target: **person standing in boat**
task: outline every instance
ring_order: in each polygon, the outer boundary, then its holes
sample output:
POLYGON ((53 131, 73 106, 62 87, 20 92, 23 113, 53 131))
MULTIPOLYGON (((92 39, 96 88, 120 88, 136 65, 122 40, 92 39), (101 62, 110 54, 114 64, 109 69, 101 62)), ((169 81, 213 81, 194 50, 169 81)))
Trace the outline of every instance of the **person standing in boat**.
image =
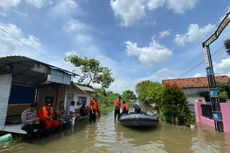
POLYGON ((119 121, 120 112, 121 104, 121 97, 120 96, 115 100, 114 105, 114 117, 115 121, 117 117, 119 121))
POLYGON ((122 116, 124 114, 128 114, 129 110, 128 105, 125 101, 123 101, 122 112, 119 116, 119 119, 121 115, 122 116))

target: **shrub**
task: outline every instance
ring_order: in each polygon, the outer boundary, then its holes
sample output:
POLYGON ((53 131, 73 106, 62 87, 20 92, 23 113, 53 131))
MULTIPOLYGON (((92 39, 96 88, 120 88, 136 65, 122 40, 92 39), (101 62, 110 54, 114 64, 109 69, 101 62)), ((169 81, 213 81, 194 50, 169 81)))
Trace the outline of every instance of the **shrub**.
POLYGON ((163 90, 162 97, 162 101, 160 106, 160 110, 164 115, 167 122, 172 123, 176 123, 176 120, 179 120, 179 124, 185 124, 188 116, 191 114, 188 108, 188 104, 187 99, 182 89, 180 88, 175 84, 173 85, 165 85, 163 90))

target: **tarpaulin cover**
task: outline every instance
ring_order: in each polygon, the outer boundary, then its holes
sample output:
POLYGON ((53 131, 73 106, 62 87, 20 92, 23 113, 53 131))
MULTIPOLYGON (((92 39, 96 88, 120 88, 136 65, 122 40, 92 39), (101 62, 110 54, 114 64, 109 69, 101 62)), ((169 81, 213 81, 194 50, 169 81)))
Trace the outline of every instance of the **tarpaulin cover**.
POLYGON ((32 87, 23 86, 13 85, 12 85, 10 94, 9 103, 10 104, 24 104, 33 103, 34 101, 36 89, 32 87))

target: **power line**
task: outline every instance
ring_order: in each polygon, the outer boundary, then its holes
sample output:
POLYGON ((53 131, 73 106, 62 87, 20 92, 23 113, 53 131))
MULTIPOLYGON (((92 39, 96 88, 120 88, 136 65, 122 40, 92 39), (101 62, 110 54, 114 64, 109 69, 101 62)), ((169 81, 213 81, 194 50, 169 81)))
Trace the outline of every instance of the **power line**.
POLYGON ((23 45, 32 50, 35 51, 35 52, 40 54, 43 55, 48 56, 44 54, 33 48, 22 41, 7 31, 1 27, 0 26, 0 30, 1 30, 9 35, 14 39, 19 42, 23 45))
MULTIPOLYGON (((181 75, 178 77, 180 78, 187 74, 202 64, 204 61, 203 60, 201 61, 197 64, 195 65, 191 68, 185 72, 181 75)), ((213 54, 214 55, 219 52, 216 51, 219 51, 221 48, 222 50, 222 47, 220 47, 214 51, 213 54)))
MULTIPOLYGON (((201 46, 200 42, 195 43, 197 42, 193 43, 191 48, 184 54, 185 55, 179 58, 182 59, 187 59, 187 57, 191 57, 193 55, 197 53, 197 51, 199 51, 198 47, 200 46, 201 48, 202 44, 201 46)), ((201 38, 201 40, 205 39, 210 35, 212 34, 212 31, 211 31, 207 33, 201 38)), ((215 29, 217 29, 219 25, 217 23, 214 28, 215 29)), ((185 63, 185 65, 190 61, 188 60, 186 60, 185 63)), ((200 53, 202 53, 201 51, 200 53)), ((184 65, 183 63, 182 65, 184 65)))
MULTIPOLYGON (((52 58, 49 56, 48 56, 45 54, 39 51, 28 45, 19 39, 9 32, 0 26, 0 30, 4 32, 20 43, 31 50, 41 55, 43 55, 43 58, 47 58, 45 59, 54 61, 57 59, 54 60, 54 58, 52 58)), ((65 63, 61 63, 63 64, 67 66, 67 64, 65 63)))

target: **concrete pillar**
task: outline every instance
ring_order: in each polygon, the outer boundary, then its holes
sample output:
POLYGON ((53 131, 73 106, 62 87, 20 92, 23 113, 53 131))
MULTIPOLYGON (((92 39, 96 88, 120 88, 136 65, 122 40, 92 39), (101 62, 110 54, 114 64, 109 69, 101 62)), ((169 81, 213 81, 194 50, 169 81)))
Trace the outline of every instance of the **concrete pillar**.
POLYGON ((220 104, 222 115, 223 127, 224 125, 223 129, 224 127, 224 132, 230 132, 230 110, 229 112, 230 108, 230 103, 220 103, 220 104))
POLYGON ((196 101, 195 99, 194 108, 195 112, 196 122, 199 123, 201 122, 201 118, 202 114, 201 108, 202 100, 198 99, 196 101))

